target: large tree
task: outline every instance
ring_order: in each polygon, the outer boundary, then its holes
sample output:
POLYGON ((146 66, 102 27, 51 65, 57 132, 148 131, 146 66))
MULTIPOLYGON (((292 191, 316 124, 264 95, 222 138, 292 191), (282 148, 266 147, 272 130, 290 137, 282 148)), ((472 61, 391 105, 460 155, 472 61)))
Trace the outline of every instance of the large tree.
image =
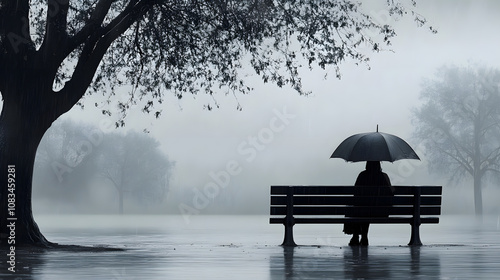
POLYGON ((443 66, 438 71, 435 79, 426 81, 421 92, 421 98, 422 104, 414 111, 415 121, 415 136, 421 140, 424 145, 427 157, 429 158, 431 171, 448 174, 457 181, 467 176, 473 180, 475 212, 478 216, 483 214, 482 198, 482 188, 484 179, 488 174, 497 175, 500 171, 500 70, 481 66, 458 67, 454 66, 443 66))
MULTIPOLYGON (((33 164, 37 147, 44 133, 57 118, 78 103, 86 93, 102 92, 108 101, 112 99, 120 85, 129 84, 128 98, 120 98, 118 112, 124 113, 137 102, 142 102, 143 111, 159 116, 161 112, 158 106, 166 92, 173 92, 179 99, 186 93, 205 93, 212 95, 217 91, 246 93, 251 89, 241 78, 239 69, 249 66, 266 81, 282 86, 287 84, 303 94, 298 70, 301 60, 312 66, 337 68, 342 61, 351 59, 358 63, 368 63, 363 50, 378 51, 396 35, 387 18, 381 20, 363 12, 358 2, 347 0, 313 1, 295 0, 215 0, 211 1, 189 0, 54 0, 40 1, 18 0, 0 0, 0 89, 3 99, 3 106, 0 118, 0 181, 7 182, 9 173, 15 173, 15 188, 0 187, 0 244, 5 245, 9 233, 7 227, 8 197, 15 198, 15 212, 11 212, 16 218, 16 244, 51 245, 41 233, 32 217, 31 198, 33 164)), ((408 0, 408 9, 399 1, 387 1, 387 13, 398 17, 413 9, 414 0, 408 0)), ((111 114, 116 108, 102 108, 103 113, 111 114)), ((424 21, 416 13, 412 13, 420 24, 424 21)), ((207 108, 217 106, 215 99, 207 108)))

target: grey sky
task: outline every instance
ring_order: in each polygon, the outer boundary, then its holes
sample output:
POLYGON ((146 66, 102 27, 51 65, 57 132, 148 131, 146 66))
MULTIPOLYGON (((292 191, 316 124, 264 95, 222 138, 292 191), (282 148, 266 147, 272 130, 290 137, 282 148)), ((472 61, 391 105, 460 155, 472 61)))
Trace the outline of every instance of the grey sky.
MULTIPOLYGON (((236 110, 237 102, 233 96, 216 96, 221 108, 211 111, 202 110, 207 97, 186 95, 180 102, 173 96, 166 99, 161 120, 156 120, 137 111, 132 111, 127 119, 127 129, 149 129, 161 142, 165 151, 176 163, 170 194, 164 207, 156 210, 162 212, 178 213, 181 203, 192 207, 196 195, 203 194, 205 186, 216 181, 212 175, 227 172, 228 166, 234 169, 227 187, 219 186, 218 192, 207 187, 205 195, 214 194, 205 207, 194 208, 200 213, 233 213, 241 210, 266 213, 269 202, 269 184, 353 184, 357 174, 364 168, 363 163, 347 163, 338 159, 329 159, 330 154, 341 141, 352 134, 375 130, 377 123, 380 131, 395 134, 407 140, 418 151, 418 143, 412 142, 411 108, 418 104, 418 96, 423 78, 432 78, 437 68, 444 64, 466 65, 470 61, 500 68, 499 38, 498 34, 500 5, 498 1, 429 1, 418 1, 418 11, 439 31, 436 35, 423 28, 419 28, 409 19, 390 23, 395 25, 398 37, 393 40, 392 50, 371 54, 370 71, 364 66, 356 66, 348 61, 341 66, 342 80, 336 79, 333 69, 325 81, 323 71, 303 71, 304 88, 313 92, 310 97, 301 97, 291 89, 262 84, 256 77, 248 77, 255 89, 249 96, 237 96, 243 108, 241 112, 236 110)), ((390 174, 394 184, 417 185, 446 183, 445 179, 429 177, 425 164, 425 157, 422 162, 384 163, 382 168, 390 174)), ((65 117, 84 119, 97 123, 107 118, 94 108, 91 96, 85 110, 74 108, 65 117)), ((383 19, 384 14, 371 0, 368 14, 383 19)), ((466 199, 464 205, 472 205, 472 199, 466 199)))

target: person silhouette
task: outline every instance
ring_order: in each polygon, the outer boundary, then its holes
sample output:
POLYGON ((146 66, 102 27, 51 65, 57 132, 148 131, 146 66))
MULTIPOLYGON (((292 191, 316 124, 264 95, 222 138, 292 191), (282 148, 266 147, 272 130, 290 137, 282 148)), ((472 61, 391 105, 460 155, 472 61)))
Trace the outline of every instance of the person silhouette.
MULTIPOLYGON (((355 186, 387 186, 387 188, 360 188, 360 190, 355 192, 355 197, 364 196, 372 196, 376 195, 381 196, 393 196, 393 190, 390 188, 391 184, 388 175, 382 171, 381 166, 379 161, 367 161, 366 165, 366 169, 359 174, 355 183, 355 186)), ((349 243, 350 246, 362 245, 367 247, 368 243, 368 235, 369 223, 345 223, 343 230, 345 234, 353 235, 349 243), (358 239, 361 234, 361 241, 358 239)), ((392 204, 384 204, 382 205, 375 200, 373 200, 361 205, 370 206, 392 206, 392 204)), ((388 217, 382 213, 374 214, 363 215, 363 216, 376 217, 388 217)), ((353 214, 349 217, 354 217, 362 215, 353 214)), ((355 201, 355 207, 356 205, 356 199, 355 201)))

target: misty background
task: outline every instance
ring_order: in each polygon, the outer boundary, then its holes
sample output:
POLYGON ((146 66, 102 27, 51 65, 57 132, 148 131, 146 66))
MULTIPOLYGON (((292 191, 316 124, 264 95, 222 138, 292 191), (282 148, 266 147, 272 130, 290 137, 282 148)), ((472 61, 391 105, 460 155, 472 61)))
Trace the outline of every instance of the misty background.
MULTIPOLYGON (((418 10, 439 33, 434 34, 427 29, 417 27, 410 17, 395 22, 385 14, 384 1, 363 1, 365 9, 375 20, 393 25, 398 35, 392 42, 392 48, 372 54, 369 67, 346 61, 341 67, 342 79, 337 79, 333 68, 325 71, 302 69, 304 89, 312 92, 308 97, 300 96, 292 89, 265 84, 249 70, 247 79, 254 89, 248 96, 222 92, 214 97, 220 107, 210 111, 202 108, 211 97, 203 95, 191 96, 187 95, 180 101, 173 95, 166 96, 160 119, 142 113, 140 105, 130 111, 124 128, 115 129, 113 125, 118 116, 105 116, 93 105, 100 96, 96 95, 84 99, 85 109, 75 107, 57 122, 72 121, 76 126, 83 122, 80 132, 91 131, 79 139, 92 144, 81 157, 97 156, 98 151, 111 149, 105 147, 105 141, 90 141, 100 133, 103 138, 112 134, 142 133, 159 142, 156 154, 163 154, 168 160, 169 169, 164 190, 141 200, 132 195, 123 197, 123 214, 182 214, 186 216, 204 214, 267 214, 269 210, 269 185, 352 185, 358 173, 364 169, 364 163, 349 163, 329 157, 340 142, 352 134, 374 131, 379 124, 379 131, 397 135, 406 140, 416 151, 423 161, 403 160, 392 163, 384 162, 381 167, 389 176, 393 185, 443 185, 443 213, 472 214, 474 210, 472 180, 465 180, 460 183, 450 183, 448 174, 430 174, 424 148, 413 139, 412 110, 420 105, 419 95, 424 79, 434 77, 438 68, 443 65, 465 66, 476 63, 492 67, 500 67, 499 38, 498 34, 500 2, 496 1, 418 1, 418 10)), ((89 176, 70 177, 86 165, 75 160, 71 171, 55 184, 53 167, 43 171, 38 165, 35 170, 33 197, 34 214, 66 214, 70 213, 103 214, 118 214, 120 201, 117 189, 108 183, 98 183, 89 176)), ((484 183, 484 214, 500 214, 500 186, 484 183)), ((130 169, 136 171, 132 179, 140 185, 147 185, 150 175, 141 174, 138 169, 130 169)), ((137 139, 136 146, 144 145, 137 139)), ((138 166, 150 164, 142 161, 138 166)))

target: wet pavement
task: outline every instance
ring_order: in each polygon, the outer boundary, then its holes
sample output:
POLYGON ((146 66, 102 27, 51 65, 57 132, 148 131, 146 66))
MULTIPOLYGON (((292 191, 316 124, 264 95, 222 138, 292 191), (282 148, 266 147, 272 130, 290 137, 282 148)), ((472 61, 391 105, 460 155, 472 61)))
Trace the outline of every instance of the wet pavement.
POLYGON ((421 237, 424 247, 407 247, 410 235, 410 225, 372 225, 370 231, 370 247, 346 247, 349 237, 343 234, 341 225, 295 225, 295 240, 300 246, 293 248, 280 247, 283 235, 283 227, 279 225, 268 225, 268 216, 199 216, 191 217, 188 224, 181 216, 37 216, 37 221, 48 239, 61 244, 72 244, 125 249, 116 251, 87 251, 55 250, 35 253, 17 250, 15 275, 9 272, 4 261, 0 267, 0 279, 217 279, 456 279, 498 279, 500 272, 500 217, 485 217, 482 222, 468 216, 443 216, 439 225, 421 225, 421 237))

